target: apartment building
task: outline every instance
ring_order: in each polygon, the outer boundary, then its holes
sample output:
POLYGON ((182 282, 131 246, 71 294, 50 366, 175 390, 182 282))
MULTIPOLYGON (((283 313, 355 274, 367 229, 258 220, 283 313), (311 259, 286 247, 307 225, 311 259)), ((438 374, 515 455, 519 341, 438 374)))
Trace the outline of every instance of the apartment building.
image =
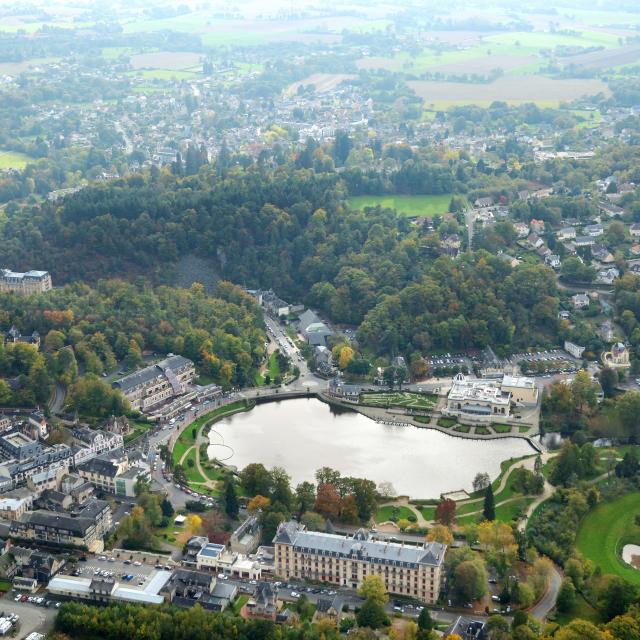
POLYGON ((92 499, 76 512, 70 513, 41 510, 23 513, 20 517, 11 522, 10 534, 12 538, 84 548, 91 552, 100 552, 104 548, 103 539, 111 527, 111 509, 108 502, 100 500, 92 499))
POLYGON ((113 387, 122 391, 133 409, 137 409, 144 412, 177 396, 184 394, 195 377, 195 367, 193 361, 178 355, 169 355, 167 358, 156 364, 147 367, 113 382, 113 387))
POLYGON ((413 597, 429 604, 436 603, 440 593, 446 545, 430 542, 417 546, 373 540, 368 532, 361 529, 352 537, 307 531, 304 526, 294 521, 280 524, 274 540, 275 550, 275 574, 285 579, 296 579, 321 581, 356 589, 367 575, 376 575, 382 578, 388 593, 413 597))
POLYGON ((52 286, 52 280, 49 272, 32 270, 25 272, 14 272, 8 269, 4 268, 0 270, 0 292, 11 292, 26 296, 51 290, 52 286))

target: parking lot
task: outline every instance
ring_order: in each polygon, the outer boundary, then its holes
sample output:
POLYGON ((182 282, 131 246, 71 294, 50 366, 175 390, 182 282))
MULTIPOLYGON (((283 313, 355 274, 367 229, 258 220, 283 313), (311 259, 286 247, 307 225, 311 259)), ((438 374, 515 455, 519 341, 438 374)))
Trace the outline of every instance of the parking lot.
POLYGON ((24 638, 34 631, 45 634, 52 630, 57 612, 57 608, 54 605, 47 608, 28 602, 16 602, 15 598, 19 593, 11 591, 4 596, 0 602, 0 611, 6 617, 12 615, 17 615, 19 619, 18 626, 19 630, 15 637, 18 638, 24 638))
POLYGON ((143 586, 151 574, 158 569, 173 569, 168 565, 152 562, 142 562, 138 559, 123 558, 119 559, 115 558, 108 559, 105 555, 90 559, 85 562, 81 561, 71 567, 67 567, 62 573, 78 577, 90 578, 99 577, 112 578, 121 582, 128 582, 135 585, 143 586))

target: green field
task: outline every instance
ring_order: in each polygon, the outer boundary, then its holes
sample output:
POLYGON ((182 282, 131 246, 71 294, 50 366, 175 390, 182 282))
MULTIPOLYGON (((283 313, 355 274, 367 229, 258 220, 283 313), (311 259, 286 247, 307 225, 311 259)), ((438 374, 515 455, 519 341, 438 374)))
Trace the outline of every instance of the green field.
POLYGON ((443 194, 441 195, 381 196, 355 196, 348 199, 348 203, 351 208, 363 210, 366 207, 374 207, 378 206, 395 209, 401 215, 412 217, 431 217, 435 215, 440 215, 447 212, 451 198, 451 194, 443 194))
POLYGON ((192 79, 198 75, 190 71, 163 69, 153 69, 151 70, 142 70, 127 72, 131 75, 149 80, 187 80, 192 79))
POLYGON ((640 571, 635 569, 623 562, 620 554, 623 546, 628 543, 640 544, 640 528, 635 523, 635 518, 640 512, 640 492, 634 492, 612 501, 600 504, 584 518, 579 529, 576 544, 577 549, 587 558, 593 561, 596 566, 600 568, 603 574, 617 574, 635 585, 640 585, 640 571))
POLYGON ((403 392, 394 392, 390 393, 370 393, 362 394, 360 404, 379 407, 401 407, 428 410, 434 408, 436 400, 434 396, 415 393, 403 392))
POLYGON ((26 166, 28 162, 35 162, 35 160, 25 154, 18 152, 0 150, 0 169, 7 169, 11 168, 18 169, 22 169, 26 166))

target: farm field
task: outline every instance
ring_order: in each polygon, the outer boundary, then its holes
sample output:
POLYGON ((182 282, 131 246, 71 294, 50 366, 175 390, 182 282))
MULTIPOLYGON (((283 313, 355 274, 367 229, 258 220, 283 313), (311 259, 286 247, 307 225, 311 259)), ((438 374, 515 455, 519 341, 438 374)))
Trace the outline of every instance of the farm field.
POLYGON ((562 102, 574 100, 583 96, 610 93, 606 84, 600 80, 590 79, 567 79, 557 80, 538 75, 512 76, 502 77, 489 84, 478 84, 437 81, 409 81, 408 85, 424 100, 427 108, 442 110, 455 106, 470 104, 488 106, 494 101, 503 101, 513 105, 532 102, 542 106, 557 106, 562 102))
POLYGON ((640 528, 635 523, 635 517, 640 511, 640 492, 633 492, 610 502, 600 504, 583 519, 579 529, 576 544, 577 549, 588 559, 601 569, 603 574, 617 574, 635 585, 640 585, 640 572, 623 562, 620 555, 622 546, 627 543, 640 543, 640 528))
POLYGON ((22 169, 26 166, 28 162, 34 162, 37 160, 19 152, 0 150, 0 169, 8 169, 12 168, 17 169, 22 169))
POLYGON ((440 215, 447 212, 451 198, 451 194, 442 194, 440 195, 382 196, 355 196, 348 199, 348 203, 352 208, 359 209, 378 206, 395 209, 401 215, 412 217, 431 217, 435 215, 440 215))
POLYGON ((0 75, 16 75, 42 65, 54 63, 60 60, 60 58, 54 57, 50 57, 46 58, 35 58, 18 62, 6 62, 0 63, 0 75))
POLYGON ((361 404, 372 406, 384 407, 391 406, 428 410, 435 406, 435 398, 431 396, 413 393, 408 393, 396 392, 394 393, 369 393, 361 395, 361 404))
POLYGON ((188 80, 198 76, 194 72, 182 70, 160 69, 146 69, 144 70, 132 71, 128 73, 148 80, 169 80, 173 79, 180 80, 188 80))

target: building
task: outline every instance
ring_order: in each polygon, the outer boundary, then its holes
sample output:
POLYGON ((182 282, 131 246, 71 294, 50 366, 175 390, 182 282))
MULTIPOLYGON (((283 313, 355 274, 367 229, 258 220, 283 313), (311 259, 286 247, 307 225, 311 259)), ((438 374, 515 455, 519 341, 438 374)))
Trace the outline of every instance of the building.
POLYGON ((538 388, 535 383, 534 379, 528 377, 505 375, 502 381, 501 388, 502 392, 511 394, 511 401, 517 405, 530 406, 536 406, 538 402, 538 388))
POLYGON ((122 448, 124 444, 122 435, 115 433, 111 433, 86 427, 74 429, 72 436, 76 445, 74 453, 74 460, 76 464, 82 461, 88 460, 106 452, 122 448))
POLYGON ((256 515, 247 517, 244 521, 232 534, 229 541, 230 550, 236 553, 247 554, 253 553, 258 546, 261 538, 262 531, 259 518, 256 515))
POLYGON ((449 637, 454 636, 459 637, 463 640, 482 640, 485 636, 485 621, 471 618, 464 616, 459 616, 446 631, 443 637, 449 637))
POLYGON ((14 272, 4 268, 0 270, 0 292, 11 292, 26 296, 39 293, 43 293, 52 289, 52 280, 48 271, 37 271, 33 270, 25 272, 14 272))
POLYGON ((316 620, 327 619, 339 623, 341 618, 345 602, 343 593, 338 593, 330 598, 319 598, 317 601, 315 618, 316 620))
POLYGON ((111 453, 109 452, 92 458, 87 461, 77 465, 77 471, 80 477, 90 483, 97 489, 120 496, 135 497, 135 485, 140 477, 147 478, 150 470, 130 463, 129 457, 120 450, 111 453))
POLYGON ((614 368, 627 368, 630 366, 629 357, 629 351, 623 343, 617 342, 612 346, 611 351, 603 353, 602 360, 604 366, 614 368))
POLYGON ((133 409, 137 409, 144 412, 168 400, 185 393, 195 377, 195 367, 192 361, 182 356, 170 354, 167 358, 156 364, 144 368, 113 383, 113 387, 122 391, 133 409))
POLYGON ((165 599, 161 592, 171 577, 171 571, 159 570, 153 572, 147 577, 142 585, 127 582, 123 584, 112 578, 86 577, 79 577, 64 575, 55 576, 49 583, 47 589, 50 594, 63 598, 101 603, 120 602, 130 602, 140 604, 162 604, 165 599))
POLYGON ((256 618, 275 621, 277 612, 277 589, 268 582, 260 582, 257 586, 254 596, 249 598, 242 610, 243 617, 252 618, 256 618))
POLYGON ((589 307, 590 301, 588 296, 586 293, 582 294, 576 294, 571 297, 572 303, 575 309, 581 309, 589 307))
POLYGON ((4 336, 4 340, 5 344, 23 343, 32 345, 39 349, 41 341, 40 335, 37 331, 33 331, 30 335, 22 335, 18 329, 12 326, 8 332, 4 336))
POLYGON ((360 394, 362 390, 360 386, 351 384, 346 384, 337 378, 333 378, 330 382, 327 392, 328 395, 338 399, 354 403, 359 403, 360 394))
POLYGON ((217 580, 215 575, 209 572, 194 571, 189 569, 177 569, 163 588, 161 592, 173 605, 184 607, 191 607, 197 604, 204 609, 212 611, 224 611, 235 599, 237 595, 237 586, 217 580))
POLYGON ((11 522, 10 535, 14 538, 64 546, 70 546, 84 548, 91 552, 100 552, 104 548, 103 539, 111 527, 111 509, 109 503, 105 501, 93 499, 77 511, 69 513, 63 513, 41 510, 23 513, 18 519, 11 522))
POLYGON ((360 529, 352 538, 333 534, 306 531, 304 526, 294 521, 280 524, 274 539, 275 551, 275 573, 286 580, 293 579, 321 581, 356 589, 367 575, 377 575, 382 579, 388 592, 415 598, 429 604, 436 603, 440 592, 446 546, 435 542, 428 542, 423 545, 411 545, 373 540, 368 532, 360 529))
POLYGON ((333 362, 332 353, 330 349, 323 345, 315 347, 315 355, 316 365, 318 372, 325 375, 329 375, 333 370, 333 362))
POLYGON ((475 419, 489 419, 495 417, 506 417, 510 416, 511 392, 503 391, 499 382, 486 380, 469 380, 462 374, 456 374, 447 398, 447 404, 442 413, 446 415, 458 417, 467 417, 475 419))
POLYGON ((0 518, 8 520, 15 520, 19 518, 31 508, 33 504, 33 496, 28 497, 19 497, 21 498, 4 497, 0 498, 0 518))
POLYGON ((583 354, 585 350, 585 347, 580 346, 573 343, 569 341, 564 341, 564 350, 572 356, 577 359, 581 359, 583 354))

